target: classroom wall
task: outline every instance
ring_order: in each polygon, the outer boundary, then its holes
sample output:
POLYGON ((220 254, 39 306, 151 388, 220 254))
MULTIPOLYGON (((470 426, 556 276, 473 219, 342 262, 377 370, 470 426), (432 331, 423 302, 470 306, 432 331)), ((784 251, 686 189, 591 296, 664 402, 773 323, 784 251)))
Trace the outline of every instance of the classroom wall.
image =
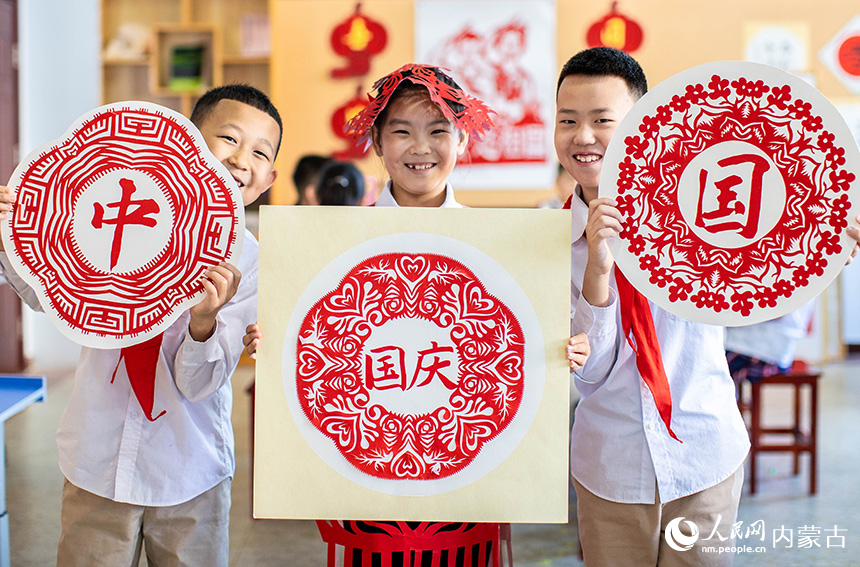
MULTIPOLYGON (((803 0, 724 0, 711 4, 686 0, 619 0, 617 10, 641 25, 644 35, 643 45, 632 54, 641 62, 652 86, 682 70, 710 61, 743 59, 748 27, 760 23, 798 26, 808 33, 809 43, 807 72, 819 89, 835 103, 858 101, 818 60, 817 52, 857 11, 857 3, 844 0, 820 0, 814 3, 803 0)), ((270 0, 270 15, 273 27, 271 66, 271 96, 284 117, 286 137, 277 163, 282 174, 273 191, 274 202, 284 204, 295 203, 295 193, 288 177, 297 158, 307 152, 323 153, 340 146, 326 124, 322 129, 316 108, 334 109, 354 95, 355 81, 328 81, 327 72, 343 62, 329 46, 329 35, 334 26, 351 13, 355 5, 355 0, 270 0)), ((388 47, 371 60, 370 81, 413 59, 415 0, 364 0, 362 11, 382 23, 388 31, 388 47)), ((557 58, 559 66, 571 56, 587 46, 586 38, 589 27, 610 13, 612 1, 557 0, 557 58)), ((469 206, 532 206, 549 193, 549 186, 544 192, 532 190, 476 191, 458 190, 458 199, 469 206)), ((365 172, 385 177, 378 159, 371 156, 358 164, 365 172)))
MULTIPOLYGON (((19 31, 20 156, 24 157, 31 151, 63 134, 68 126, 80 115, 101 104, 100 65, 100 9, 98 0, 18 0, 19 31)), ((57 331, 44 314, 24 309, 24 342, 25 356, 39 366, 68 366, 76 363, 81 348, 57 331)))

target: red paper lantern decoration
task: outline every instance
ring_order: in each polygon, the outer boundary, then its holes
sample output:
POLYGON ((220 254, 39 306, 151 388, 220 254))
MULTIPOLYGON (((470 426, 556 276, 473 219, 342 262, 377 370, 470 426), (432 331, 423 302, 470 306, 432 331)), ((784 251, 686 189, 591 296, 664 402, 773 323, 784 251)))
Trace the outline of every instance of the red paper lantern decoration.
POLYGON ((640 25, 617 11, 617 2, 612 2, 610 13, 589 28, 587 35, 587 42, 590 47, 610 47, 622 50, 626 52, 632 52, 639 48, 643 39, 643 33, 640 25))
POLYGON ((361 13, 361 2, 357 2, 354 13, 346 20, 334 28, 330 40, 333 49, 337 54, 347 58, 346 66, 332 70, 330 75, 334 78, 357 77, 366 75, 370 68, 370 58, 383 50, 387 43, 387 33, 384 27, 378 22, 369 18, 361 13))
POLYGON ((348 121, 365 107, 368 103, 367 97, 362 95, 363 87, 360 85, 357 89, 354 97, 349 100, 335 110, 331 117, 331 128, 334 134, 339 138, 344 140, 349 144, 346 149, 338 151, 332 153, 332 156, 337 159, 346 160, 360 158, 364 156, 367 150, 361 145, 350 135, 344 133, 344 127, 348 121))

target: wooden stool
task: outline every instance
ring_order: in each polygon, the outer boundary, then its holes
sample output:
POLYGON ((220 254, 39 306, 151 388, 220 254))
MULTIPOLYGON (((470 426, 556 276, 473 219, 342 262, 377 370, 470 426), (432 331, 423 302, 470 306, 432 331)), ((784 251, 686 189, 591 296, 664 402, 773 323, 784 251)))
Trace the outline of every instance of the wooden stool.
POLYGON ((788 372, 767 377, 755 382, 750 382, 751 393, 748 405, 750 421, 749 430, 751 444, 750 455, 750 494, 756 494, 757 468, 756 463, 758 454, 762 452, 788 452, 794 455, 794 475, 799 474, 799 464, 800 454, 805 452, 810 454, 810 494, 817 494, 817 420, 818 408, 817 389, 820 372, 801 363, 796 363, 788 372), (792 423, 785 427, 764 427, 761 422, 763 388, 773 385, 786 385, 794 387, 794 418, 792 423), (801 426, 801 389, 804 385, 810 389, 810 401, 808 421, 810 427, 805 431, 801 426), (775 434, 788 435, 791 439, 787 441, 765 441, 764 437, 775 434))

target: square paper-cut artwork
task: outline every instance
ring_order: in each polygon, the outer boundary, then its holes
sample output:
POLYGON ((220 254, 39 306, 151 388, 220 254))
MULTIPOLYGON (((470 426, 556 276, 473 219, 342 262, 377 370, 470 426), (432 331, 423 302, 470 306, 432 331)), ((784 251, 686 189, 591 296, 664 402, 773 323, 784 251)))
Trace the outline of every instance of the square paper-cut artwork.
POLYGON ((260 225, 259 321, 264 336, 257 360, 256 393, 254 515, 258 518, 540 522, 567 522, 569 373, 563 351, 569 335, 569 212, 536 210, 262 207, 260 225))

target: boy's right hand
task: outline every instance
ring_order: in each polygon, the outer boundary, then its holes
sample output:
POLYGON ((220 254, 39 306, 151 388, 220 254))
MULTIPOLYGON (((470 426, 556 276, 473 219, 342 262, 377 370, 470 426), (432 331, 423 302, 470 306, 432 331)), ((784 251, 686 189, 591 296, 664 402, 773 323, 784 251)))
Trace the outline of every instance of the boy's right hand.
POLYGON ((256 359, 256 352, 261 340, 261 334, 259 324, 251 324, 246 329, 246 333, 242 340, 247 352, 252 359, 256 359))
POLYGON ((622 217, 613 200, 606 198, 596 198, 589 203, 589 213, 586 228, 586 234, 588 245, 588 259, 584 277, 582 293, 588 303, 594 306, 605 306, 609 304, 609 281, 614 265, 614 259, 609 246, 609 240, 618 236, 621 230, 622 217))

